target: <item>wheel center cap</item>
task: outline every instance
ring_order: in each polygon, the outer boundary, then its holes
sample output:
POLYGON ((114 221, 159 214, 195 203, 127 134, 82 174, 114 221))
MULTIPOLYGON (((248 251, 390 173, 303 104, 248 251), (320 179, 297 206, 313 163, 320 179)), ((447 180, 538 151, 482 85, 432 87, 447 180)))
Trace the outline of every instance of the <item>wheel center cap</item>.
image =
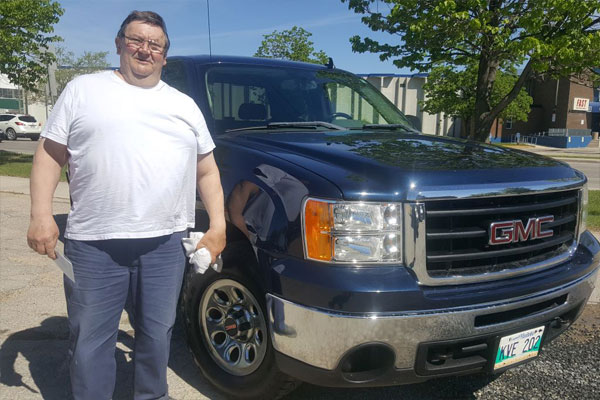
POLYGON ((224 326, 225 330, 230 337, 235 337, 238 333, 239 332, 238 325, 237 321, 233 318, 229 317, 224 321, 224 326))

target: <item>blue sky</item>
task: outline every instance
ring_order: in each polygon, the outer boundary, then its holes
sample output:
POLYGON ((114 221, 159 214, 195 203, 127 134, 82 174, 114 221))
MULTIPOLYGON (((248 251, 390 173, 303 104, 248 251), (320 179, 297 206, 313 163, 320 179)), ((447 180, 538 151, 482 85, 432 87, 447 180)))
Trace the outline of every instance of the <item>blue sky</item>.
MULTIPOLYGON (((353 53, 348 39, 354 35, 368 36, 389 42, 399 40, 387 34, 372 32, 360 22, 360 16, 351 11, 339 0, 210 0, 212 54, 252 56, 260 45, 263 35, 297 26, 302 27, 313 34, 311 38, 316 50, 323 50, 332 57, 337 67, 356 73, 409 73, 409 70, 400 70, 389 61, 380 62, 378 55, 353 53)), ((109 51, 108 61, 114 66, 118 66, 118 57, 115 52, 114 38, 123 19, 134 9, 156 11, 165 19, 172 44, 169 55, 208 54, 209 50, 206 0, 58 0, 65 11, 54 31, 64 39, 63 45, 78 56, 85 51, 109 51)))

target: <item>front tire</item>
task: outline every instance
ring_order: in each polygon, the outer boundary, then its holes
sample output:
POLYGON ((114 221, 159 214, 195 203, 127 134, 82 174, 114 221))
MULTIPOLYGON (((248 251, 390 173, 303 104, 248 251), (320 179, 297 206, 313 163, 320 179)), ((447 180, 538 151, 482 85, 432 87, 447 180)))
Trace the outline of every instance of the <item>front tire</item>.
POLYGON ((33 141, 38 141, 40 137, 39 135, 33 135, 29 138, 33 141))
POLYGON ((13 128, 7 128, 6 132, 6 136, 8 140, 12 140, 13 141, 17 139, 17 135, 13 128))
POLYGON ((209 268, 204 274, 194 273, 192 268, 187 272, 183 289, 181 309, 188 343, 196 363, 204 376, 217 388, 229 396, 239 399, 276 399, 288 393, 298 385, 297 381, 281 372, 277 367, 269 335, 264 295, 249 277, 224 263, 223 271, 218 273, 209 268))

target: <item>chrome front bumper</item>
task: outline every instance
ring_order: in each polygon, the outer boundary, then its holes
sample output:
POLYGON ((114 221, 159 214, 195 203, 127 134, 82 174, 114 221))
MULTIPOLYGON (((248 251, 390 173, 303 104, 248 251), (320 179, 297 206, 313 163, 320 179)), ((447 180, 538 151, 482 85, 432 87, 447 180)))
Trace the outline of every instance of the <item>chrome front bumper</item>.
POLYGON ((393 350, 395 357, 394 367, 398 369, 410 369, 414 368, 418 345, 424 342, 465 338, 521 328, 526 325, 546 322, 587 301, 594 288, 598 272, 598 267, 590 273, 566 285, 554 289, 504 301, 450 309, 391 313, 367 314, 346 314, 328 310, 310 308, 287 301, 271 294, 266 294, 272 344, 278 352, 312 366, 327 370, 333 370, 337 367, 345 353, 359 345, 370 343, 382 343, 387 345, 393 350), (553 299, 566 294, 568 299, 561 305, 526 317, 480 327, 475 326, 475 317, 518 309, 553 299))

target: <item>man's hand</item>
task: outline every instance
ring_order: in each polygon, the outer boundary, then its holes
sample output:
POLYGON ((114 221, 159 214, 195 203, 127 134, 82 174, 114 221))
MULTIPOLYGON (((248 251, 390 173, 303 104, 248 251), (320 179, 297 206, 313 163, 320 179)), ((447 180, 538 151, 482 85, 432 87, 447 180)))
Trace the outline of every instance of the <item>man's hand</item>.
POLYGON ((226 243, 226 238, 225 229, 216 229, 210 228, 204 235, 200 241, 198 242, 197 249, 206 248, 210 252, 211 256, 211 263, 215 262, 218 255, 222 252, 225 247, 226 243))
POLYGON ((217 257, 223 250, 226 244, 226 224, 224 214, 224 197, 220 179, 219 171, 212 152, 198 155, 197 166, 197 186, 200 197, 209 217, 210 225, 208 230, 198 244, 197 249, 206 247, 211 255, 211 262, 214 263, 217 257))
POLYGON ((30 180, 31 205, 30 224, 27 235, 27 244, 35 251, 56 260, 55 248, 59 234, 59 229, 52 215, 52 205, 53 195, 60 178, 61 169, 66 163, 68 159, 67 146, 42 137, 39 143, 34 157, 30 180))
POLYGON ((59 229, 54 219, 51 215, 46 217, 37 217, 31 219, 27 235, 27 243, 33 250, 42 255, 46 255, 53 260, 57 258, 55 251, 55 249, 59 235, 59 229))

